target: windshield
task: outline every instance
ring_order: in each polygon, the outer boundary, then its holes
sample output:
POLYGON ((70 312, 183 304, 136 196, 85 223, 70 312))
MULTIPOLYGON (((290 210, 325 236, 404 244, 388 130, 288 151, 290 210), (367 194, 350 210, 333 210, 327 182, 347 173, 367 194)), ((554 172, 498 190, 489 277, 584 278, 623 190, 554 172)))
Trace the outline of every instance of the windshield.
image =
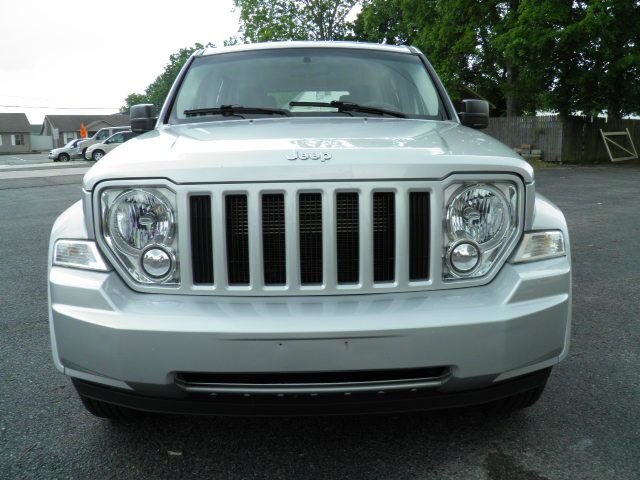
POLYGON ((75 144, 76 140, 72 140, 70 141, 66 144, 64 148, 70 148, 74 146, 75 146, 75 144))
POLYGON ((195 118, 184 111, 215 108, 224 105, 283 109, 291 112, 291 116, 371 116, 373 112, 362 112, 355 110, 342 111, 331 106, 291 106, 290 102, 346 102, 400 112, 411 118, 443 120, 447 118, 438 93, 421 59, 415 54, 352 49, 324 48, 289 48, 210 55, 196 58, 187 73, 179 89, 170 116, 170 123, 179 123, 224 120, 250 116, 258 117, 266 114, 240 112, 236 115, 223 115, 218 112, 195 118))

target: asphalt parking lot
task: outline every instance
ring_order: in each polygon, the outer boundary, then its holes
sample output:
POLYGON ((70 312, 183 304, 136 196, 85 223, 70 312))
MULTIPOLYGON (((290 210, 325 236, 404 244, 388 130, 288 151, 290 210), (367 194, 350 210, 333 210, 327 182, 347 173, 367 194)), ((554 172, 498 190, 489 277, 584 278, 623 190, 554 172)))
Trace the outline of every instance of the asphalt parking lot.
POLYGON ((39 153, 32 153, 0 154, 0 171, 26 169, 55 166, 56 167, 66 167, 82 165, 90 165, 94 162, 78 158, 74 158, 69 162, 55 162, 51 159, 48 158, 48 152, 43 152, 39 153))
POLYGON ((10 166, 33 165, 41 163, 52 162, 48 157, 48 153, 44 152, 42 153, 26 153, 6 154, 0 155, 0 166, 10 166))
POLYGON ((574 267, 574 322, 571 353, 565 362, 555 368, 544 396, 532 409, 504 418, 487 418, 476 410, 381 416, 299 418, 220 418, 153 416, 133 425, 116 425, 93 418, 84 411, 69 381, 55 370, 50 359, 46 303, 46 251, 50 229, 57 215, 80 197, 79 177, 67 177, 73 184, 4 187, 0 178, 0 344, 0 478, 273 478, 488 479, 492 480, 639 479, 640 471, 640 167, 618 165, 602 167, 556 168, 537 172, 537 188, 562 208, 570 225, 574 267))

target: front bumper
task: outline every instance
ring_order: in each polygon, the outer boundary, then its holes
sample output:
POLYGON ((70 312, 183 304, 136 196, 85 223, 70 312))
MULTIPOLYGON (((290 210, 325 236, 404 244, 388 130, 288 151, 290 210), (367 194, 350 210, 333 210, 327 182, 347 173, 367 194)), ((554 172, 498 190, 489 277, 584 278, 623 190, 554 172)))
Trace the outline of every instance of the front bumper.
POLYGON ((313 396, 294 395, 284 396, 217 396, 185 393, 169 397, 134 392, 74 379, 74 386, 80 394, 94 399, 138 410, 156 413, 204 415, 235 415, 252 416, 275 415, 355 414, 409 412, 474 406, 491 402, 545 385, 552 368, 548 368, 512 379, 496 383, 487 387, 455 392, 441 392, 434 390, 394 392, 382 392, 354 395, 335 395, 313 396))
MULTIPOLYGON (((160 399, 181 399, 194 394, 178 382, 181 372, 210 373, 339 372, 371 370, 445 368, 447 373, 440 378, 418 385, 409 381, 404 389, 381 386, 377 391, 367 390, 362 396, 382 391, 395 395, 413 391, 447 393, 481 390, 555 365, 568 353, 571 294, 570 266, 567 258, 517 265, 506 264, 490 284, 474 288, 394 294, 329 296, 251 297, 186 296, 137 293, 128 288, 115 272, 101 273, 53 267, 49 273, 51 334, 54 360, 58 368, 75 379, 129 394, 160 399)), ((317 385, 270 388, 262 392, 253 389, 243 394, 242 389, 199 391, 209 398, 222 394, 231 404, 249 394, 253 397, 345 395, 357 391, 356 384, 345 383, 325 395, 317 385)))

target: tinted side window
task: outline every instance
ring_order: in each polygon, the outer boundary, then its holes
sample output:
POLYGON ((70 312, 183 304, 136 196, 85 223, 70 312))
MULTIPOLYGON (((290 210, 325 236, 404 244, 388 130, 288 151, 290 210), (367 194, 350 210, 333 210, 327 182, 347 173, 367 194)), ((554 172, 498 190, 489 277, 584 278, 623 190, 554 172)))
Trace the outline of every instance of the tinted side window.
POLYGON ((124 138, 124 134, 117 134, 110 138, 109 139, 106 143, 111 144, 118 143, 122 143, 125 141, 124 138))

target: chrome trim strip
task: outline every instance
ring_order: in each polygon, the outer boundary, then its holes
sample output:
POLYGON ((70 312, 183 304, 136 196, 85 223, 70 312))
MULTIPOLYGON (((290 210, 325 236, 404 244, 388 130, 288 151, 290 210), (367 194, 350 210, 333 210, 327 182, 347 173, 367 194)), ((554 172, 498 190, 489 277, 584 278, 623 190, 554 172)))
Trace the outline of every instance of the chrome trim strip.
POLYGON ((340 394, 394 391, 433 388, 441 386, 451 377, 451 373, 447 372, 442 377, 363 382, 319 383, 283 384, 249 384, 205 383, 187 382, 179 378, 175 379, 175 384, 183 390, 192 393, 269 395, 308 394, 340 394))

